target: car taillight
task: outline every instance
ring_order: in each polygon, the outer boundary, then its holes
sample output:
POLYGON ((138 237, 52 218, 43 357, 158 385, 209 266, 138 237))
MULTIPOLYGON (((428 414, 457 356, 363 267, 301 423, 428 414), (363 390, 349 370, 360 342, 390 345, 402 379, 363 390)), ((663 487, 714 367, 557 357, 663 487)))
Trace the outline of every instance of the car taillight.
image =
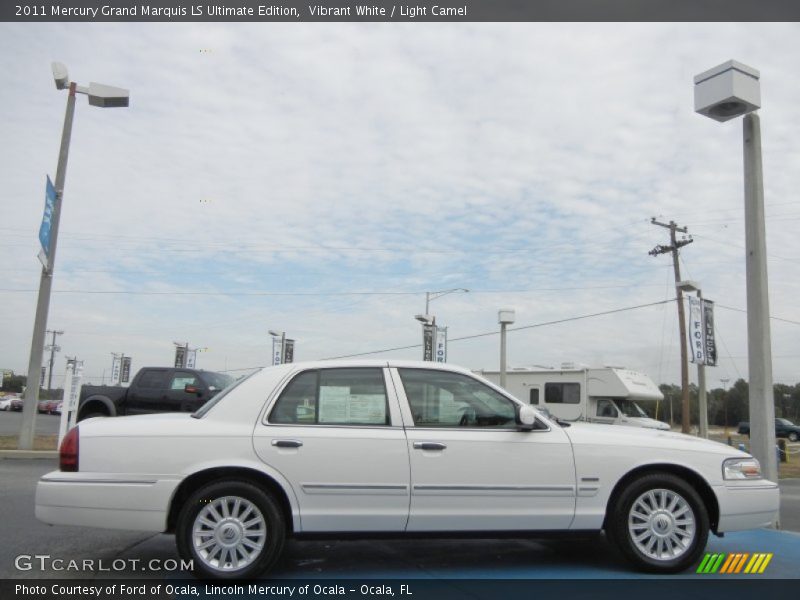
POLYGON ((59 465, 60 471, 71 472, 77 472, 79 469, 79 429, 77 426, 70 429, 62 441, 59 452, 59 465))

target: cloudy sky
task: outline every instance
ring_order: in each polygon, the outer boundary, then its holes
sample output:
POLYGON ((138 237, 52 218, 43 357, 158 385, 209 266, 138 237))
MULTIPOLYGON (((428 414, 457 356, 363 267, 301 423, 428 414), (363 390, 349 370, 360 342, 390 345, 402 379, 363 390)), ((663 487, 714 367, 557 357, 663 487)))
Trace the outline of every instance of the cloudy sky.
MULTIPOLYGON (((775 382, 797 383, 800 354, 800 235, 800 134, 798 122, 800 29, 797 24, 0 24, 4 84, 0 90, 0 216, 0 367, 26 373, 40 271, 37 234, 42 215, 46 173, 54 178, 66 96, 53 86, 49 62, 62 60, 80 86, 95 81, 131 89, 130 108, 98 110, 78 97, 48 328, 62 330, 54 380, 63 378, 64 355, 79 356, 92 383, 109 376, 112 351, 133 356, 133 367, 170 364, 176 341, 207 348, 197 359, 201 368, 234 370, 269 363, 271 328, 297 339, 296 360, 326 358, 418 344, 426 291, 469 288, 434 300, 431 310, 453 339, 497 330, 497 308, 515 308, 519 327, 664 301, 674 296, 669 256, 650 257, 647 251, 668 241, 668 231, 650 224, 651 216, 688 226, 696 241, 682 250, 682 276, 702 282, 705 297, 716 300, 720 364, 708 374, 709 386, 747 376, 741 120, 719 124, 693 113, 693 75, 733 58, 761 70, 763 143, 775 382)), ((522 330, 509 334, 509 365, 623 365, 646 372, 659 382, 679 381, 676 304, 665 304, 522 330)), ((498 368, 499 335, 451 342, 449 361, 472 368, 498 368)), ((377 357, 421 358, 420 347, 371 355, 377 357)))

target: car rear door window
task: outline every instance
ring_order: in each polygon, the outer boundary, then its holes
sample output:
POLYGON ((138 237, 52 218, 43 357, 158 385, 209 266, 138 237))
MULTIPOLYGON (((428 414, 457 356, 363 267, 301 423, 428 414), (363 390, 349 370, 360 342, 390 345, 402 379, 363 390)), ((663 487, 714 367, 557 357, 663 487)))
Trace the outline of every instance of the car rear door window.
POLYGON ((269 422, 277 424, 342 425, 389 425, 390 421, 385 383, 382 368, 342 368, 306 371, 295 377, 285 389, 277 401, 269 417, 269 422))

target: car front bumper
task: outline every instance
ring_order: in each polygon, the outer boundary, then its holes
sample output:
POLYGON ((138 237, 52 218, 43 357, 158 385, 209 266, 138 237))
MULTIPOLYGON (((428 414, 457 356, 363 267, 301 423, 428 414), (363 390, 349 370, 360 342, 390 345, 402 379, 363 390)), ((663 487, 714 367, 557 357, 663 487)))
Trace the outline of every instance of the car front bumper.
POLYGON ((769 526, 778 520, 780 501, 779 488, 776 483, 766 480, 756 481, 731 481, 714 488, 720 510, 720 515, 717 532, 730 532, 769 526))

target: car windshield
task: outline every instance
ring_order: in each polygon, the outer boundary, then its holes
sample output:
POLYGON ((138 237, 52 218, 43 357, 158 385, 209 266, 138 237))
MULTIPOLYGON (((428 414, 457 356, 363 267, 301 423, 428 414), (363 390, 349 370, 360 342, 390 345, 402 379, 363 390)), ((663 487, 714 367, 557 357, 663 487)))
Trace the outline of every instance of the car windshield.
POLYGON ((211 389, 218 390, 223 390, 236 381, 234 377, 223 373, 209 372, 204 371, 200 373, 201 377, 211 389))
POLYGON ((646 418, 647 414, 633 401, 626 399, 615 399, 615 402, 623 415, 630 417, 642 417, 646 418))
POLYGON ((794 423, 787 419, 781 418, 777 418, 776 421, 777 422, 785 426, 794 426, 794 423))
POLYGON ((225 377, 232 382, 201 406, 196 412, 192 413, 192 417, 197 418, 201 418, 224 397, 239 385, 253 375, 262 369, 256 369, 251 373, 234 380, 232 377, 226 375, 221 377, 225 377))

